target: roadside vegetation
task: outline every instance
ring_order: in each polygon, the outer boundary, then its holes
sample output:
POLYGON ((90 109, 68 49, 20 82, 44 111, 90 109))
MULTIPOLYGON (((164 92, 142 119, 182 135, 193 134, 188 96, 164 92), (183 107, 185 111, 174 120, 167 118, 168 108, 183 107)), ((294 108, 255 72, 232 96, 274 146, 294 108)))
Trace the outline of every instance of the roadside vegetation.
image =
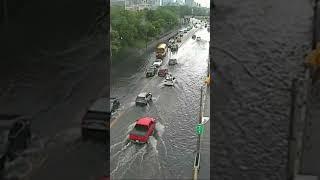
MULTIPOLYGON (((145 47, 146 42, 150 41, 169 31, 179 27, 181 25, 180 18, 182 18, 186 15, 192 15, 192 8, 185 6, 168 6, 160 7, 155 10, 131 11, 125 11, 123 6, 111 6, 111 48, 113 56, 121 53, 124 49, 128 47, 141 48, 145 47)), ((193 15, 197 16, 200 15, 209 15, 208 9, 204 8, 193 8, 193 15)))

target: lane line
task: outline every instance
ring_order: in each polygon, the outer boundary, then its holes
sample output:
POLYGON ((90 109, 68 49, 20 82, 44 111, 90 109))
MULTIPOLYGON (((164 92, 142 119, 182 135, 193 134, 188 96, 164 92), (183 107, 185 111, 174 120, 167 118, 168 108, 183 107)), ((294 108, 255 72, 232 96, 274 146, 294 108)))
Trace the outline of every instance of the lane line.
POLYGON ((114 125, 120 118, 125 112, 126 111, 121 111, 123 112, 120 112, 118 116, 112 120, 112 122, 110 124, 110 130, 114 125))

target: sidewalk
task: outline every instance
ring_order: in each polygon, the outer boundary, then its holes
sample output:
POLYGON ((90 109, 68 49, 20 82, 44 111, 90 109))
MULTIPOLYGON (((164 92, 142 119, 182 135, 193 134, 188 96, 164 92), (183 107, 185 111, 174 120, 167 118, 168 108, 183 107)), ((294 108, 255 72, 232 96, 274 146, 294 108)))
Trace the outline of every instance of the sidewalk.
POLYGON ((311 95, 312 102, 310 104, 309 113, 306 126, 306 137, 305 141, 303 154, 302 157, 301 174, 312 174, 312 175, 320 177, 320 158, 319 154, 320 150, 320 99, 319 91, 320 93, 320 82, 318 82, 315 86, 312 94, 311 95))

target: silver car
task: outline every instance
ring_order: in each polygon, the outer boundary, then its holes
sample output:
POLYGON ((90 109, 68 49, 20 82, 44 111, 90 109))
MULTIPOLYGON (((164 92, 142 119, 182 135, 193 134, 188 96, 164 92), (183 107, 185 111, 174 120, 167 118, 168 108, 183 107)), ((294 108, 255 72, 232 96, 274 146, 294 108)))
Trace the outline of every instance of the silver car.
POLYGON ((151 100, 152 102, 152 94, 150 92, 146 93, 148 92, 143 92, 141 93, 137 96, 135 101, 136 105, 147 105, 151 100))

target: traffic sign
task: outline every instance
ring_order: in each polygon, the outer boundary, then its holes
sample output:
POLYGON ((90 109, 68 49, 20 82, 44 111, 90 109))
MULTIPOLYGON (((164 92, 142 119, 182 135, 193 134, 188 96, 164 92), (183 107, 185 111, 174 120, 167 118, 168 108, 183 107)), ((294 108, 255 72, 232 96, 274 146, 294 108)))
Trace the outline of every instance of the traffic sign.
POLYGON ((198 124, 196 127, 196 131, 198 135, 204 134, 203 133, 204 129, 204 125, 202 124, 198 124))

